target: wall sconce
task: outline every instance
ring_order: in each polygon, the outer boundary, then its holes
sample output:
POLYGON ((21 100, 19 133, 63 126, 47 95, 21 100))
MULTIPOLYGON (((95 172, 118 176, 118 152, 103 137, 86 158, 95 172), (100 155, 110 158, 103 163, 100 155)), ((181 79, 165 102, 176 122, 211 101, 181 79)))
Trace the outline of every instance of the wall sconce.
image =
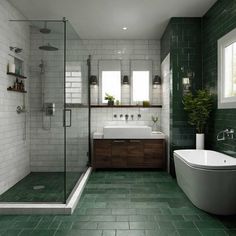
POLYGON ((128 85, 129 83, 129 79, 127 75, 126 74, 123 78, 122 83, 124 85, 128 85))
POLYGON ((186 78, 182 78, 183 90, 183 94, 185 94, 189 92, 190 92, 191 85, 190 80, 190 78, 188 77, 184 77, 186 78))
POLYGON ((182 91, 183 95, 184 95, 190 92, 191 90, 193 80, 195 77, 195 72, 192 71, 191 68, 187 68, 181 67, 182 75, 182 91))
POLYGON ((157 88, 158 84, 160 87, 161 83, 161 77, 157 75, 156 74, 153 80, 153 87, 156 88, 157 88))
POLYGON ((90 85, 98 85, 98 80, 97 76, 93 75, 91 75, 90 78, 90 85))

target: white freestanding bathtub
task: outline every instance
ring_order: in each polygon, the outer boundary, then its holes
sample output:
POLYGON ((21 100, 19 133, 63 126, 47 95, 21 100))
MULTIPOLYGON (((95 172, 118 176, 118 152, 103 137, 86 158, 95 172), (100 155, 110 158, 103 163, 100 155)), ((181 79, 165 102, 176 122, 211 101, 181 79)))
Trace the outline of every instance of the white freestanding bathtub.
POLYGON ((236 214, 236 158, 213 151, 203 150, 176 150, 174 153, 174 158, 177 180, 178 184, 194 205, 203 210, 210 213, 220 215, 229 215, 236 214))

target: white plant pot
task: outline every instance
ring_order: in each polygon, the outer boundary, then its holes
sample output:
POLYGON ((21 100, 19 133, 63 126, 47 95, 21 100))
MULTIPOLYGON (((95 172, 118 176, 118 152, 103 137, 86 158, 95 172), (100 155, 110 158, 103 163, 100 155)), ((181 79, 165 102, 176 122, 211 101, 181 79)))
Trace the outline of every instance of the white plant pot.
POLYGON ((204 147, 204 136, 206 136, 202 133, 197 133, 196 136, 196 149, 202 149, 203 151, 204 147))

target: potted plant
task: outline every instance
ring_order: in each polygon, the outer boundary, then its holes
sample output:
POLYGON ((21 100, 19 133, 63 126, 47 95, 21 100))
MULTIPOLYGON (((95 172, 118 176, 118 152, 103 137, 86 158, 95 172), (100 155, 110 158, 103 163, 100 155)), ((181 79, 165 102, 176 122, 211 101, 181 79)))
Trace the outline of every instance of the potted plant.
POLYGON ((185 94, 183 98, 184 110, 187 111, 189 120, 189 124, 190 124, 196 127, 196 132, 197 130, 196 137, 196 149, 204 149, 204 130, 211 111, 212 111, 213 107, 213 97, 208 90, 198 90, 194 96, 192 93, 189 93, 185 94))
POLYGON ((109 101, 108 102, 108 106, 113 106, 114 105, 115 97, 106 93, 105 96, 105 100, 109 101))

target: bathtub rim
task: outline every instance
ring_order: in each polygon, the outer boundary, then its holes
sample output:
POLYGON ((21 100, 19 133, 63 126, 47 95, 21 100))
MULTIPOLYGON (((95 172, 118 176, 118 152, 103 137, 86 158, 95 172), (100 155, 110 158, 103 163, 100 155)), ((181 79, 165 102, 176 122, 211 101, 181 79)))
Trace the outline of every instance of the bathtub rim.
MULTIPOLYGON (((179 149, 174 151, 174 158, 175 156, 177 157, 181 160, 186 164, 191 167, 199 169, 210 170, 228 170, 236 170, 236 165, 229 165, 221 166, 209 165, 197 164, 190 162, 185 159, 179 154, 178 155, 178 151, 198 151, 200 150, 192 149, 179 149)), ((218 153, 228 157, 232 158, 234 158, 230 156, 222 153, 211 150, 205 150, 203 151, 208 151, 218 153)))

